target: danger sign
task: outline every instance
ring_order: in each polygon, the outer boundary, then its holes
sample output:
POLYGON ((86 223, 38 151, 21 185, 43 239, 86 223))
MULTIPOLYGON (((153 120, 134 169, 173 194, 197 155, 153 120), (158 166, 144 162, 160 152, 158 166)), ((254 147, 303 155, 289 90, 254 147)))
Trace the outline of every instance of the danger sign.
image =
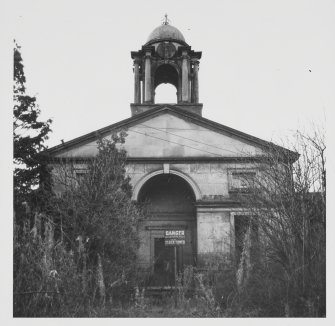
POLYGON ((165 233, 165 246, 172 246, 185 245, 185 230, 166 230, 165 233))
POLYGON ((183 230, 166 230, 165 233, 165 238, 169 237, 173 238, 177 237, 181 237, 184 238, 185 236, 185 231, 183 230))

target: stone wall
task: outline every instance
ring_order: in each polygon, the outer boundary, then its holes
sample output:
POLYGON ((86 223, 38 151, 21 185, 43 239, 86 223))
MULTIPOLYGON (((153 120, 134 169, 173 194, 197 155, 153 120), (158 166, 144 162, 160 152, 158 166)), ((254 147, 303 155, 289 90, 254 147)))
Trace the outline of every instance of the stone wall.
MULTIPOLYGON (((254 169, 255 165, 244 163, 224 163, 173 163, 169 164, 169 171, 177 171, 190 178, 196 184, 200 191, 201 197, 196 204, 196 217, 197 221, 196 232, 197 250, 198 262, 200 265, 206 262, 210 256, 219 256, 227 260, 234 249, 234 212, 240 211, 239 207, 233 206, 229 207, 232 199, 229 190, 230 175, 231 171, 249 169, 254 169)), ((135 189, 141 182, 141 179, 153 172, 160 170, 162 174, 164 170, 164 163, 144 164, 129 163, 127 166, 127 173, 131 178, 131 183, 135 189)), ((144 233, 142 230, 144 244, 149 240, 145 238, 144 233)))
MULTIPOLYGON (((230 171, 254 168, 253 164, 241 163, 229 163, 225 162, 217 163, 201 163, 197 162, 173 163, 168 163, 168 171, 167 168, 167 163, 139 163, 129 162, 126 167, 126 173, 130 176, 132 185, 134 189, 138 186, 145 177, 156 171, 160 171, 160 173, 175 171, 191 179, 198 188, 201 196, 197 200, 195 204, 196 208, 196 244, 198 260, 200 262, 205 260, 205 258, 212 254, 221 254, 228 256, 232 251, 234 247, 233 234, 234 236, 234 221, 233 214, 240 209, 235 206, 229 206, 232 198, 229 192, 229 180, 230 171)), ((139 255, 141 264, 147 266, 150 264, 148 250, 152 250, 147 231, 143 227, 139 229, 141 241, 141 245, 139 255)), ((59 166, 55 165, 53 172, 55 183, 54 190, 59 193, 62 191, 61 177, 65 170, 68 172, 72 169, 75 171, 85 171, 85 164, 74 164, 71 169, 64 166, 59 166)))
MULTIPOLYGON (((169 170, 175 171, 179 172, 192 179, 199 189, 201 193, 201 201, 218 201, 230 199, 229 188, 229 172, 234 170, 249 169, 256 168, 252 163, 225 163, 169 163, 169 170)), ((158 171, 164 171, 164 163, 128 163, 126 169, 127 173, 130 177, 133 188, 136 188, 141 179, 153 172, 158 171)))

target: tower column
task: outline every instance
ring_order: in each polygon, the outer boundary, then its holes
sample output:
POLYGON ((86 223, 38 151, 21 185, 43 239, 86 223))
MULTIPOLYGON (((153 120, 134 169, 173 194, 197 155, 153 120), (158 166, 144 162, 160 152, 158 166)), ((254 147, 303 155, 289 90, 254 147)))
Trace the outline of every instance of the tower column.
POLYGON ((144 82, 143 77, 141 81, 140 80, 141 86, 142 100, 142 104, 144 103, 145 95, 145 80, 144 82))
POLYGON ((144 102, 146 102, 147 103, 152 101, 152 96, 151 77, 151 58, 150 53, 146 53, 145 60, 145 95, 144 102))
POLYGON ((189 80, 188 61, 188 57, 186 53, 186 52, 183 53, 182 64, 182 102, 189 102, 189 80))
POLYGON ((199 65, 199 61, 194 61, 194 74, 193 81, 194 99, 194 103, 199 103, 199 81, 198 77, 199 65))
POLYGON ((140 104, 141 102, 141 95, 139 69, 139 61, 140 60, 136 59, 134 61, 134 103, 136 104, 140 104))

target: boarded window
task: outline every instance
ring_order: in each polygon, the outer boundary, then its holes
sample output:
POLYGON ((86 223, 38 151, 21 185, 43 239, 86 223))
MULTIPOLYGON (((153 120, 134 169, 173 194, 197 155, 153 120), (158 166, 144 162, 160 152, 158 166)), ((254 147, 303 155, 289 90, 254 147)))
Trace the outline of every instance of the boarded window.
POLYGON ((76 169, 75 172, 75 176, 77 181, 80 182, 84 179, 85 175, 89 172, 88 171, 87 169, 76 169))
POLYGON ((250 257, 252 261, 257 253, 258 243, 258 230, 257 221, 255 217, 251 217, 246 215, 238 215, 234 217, 235 237, 235 258, 238 265, 242 255, 243 249, 247 250, 250 257), (247 237, 251 237, 248 240, 247 237), (248 248, 245 246, 249 246, 248 248))
POLYGON ((253 183, 255 179, 256 173, 253 171, 242 171, 234 172, 235 171, 231 172, 230 178, 229 191, 248 191, 253 187, 253 183))

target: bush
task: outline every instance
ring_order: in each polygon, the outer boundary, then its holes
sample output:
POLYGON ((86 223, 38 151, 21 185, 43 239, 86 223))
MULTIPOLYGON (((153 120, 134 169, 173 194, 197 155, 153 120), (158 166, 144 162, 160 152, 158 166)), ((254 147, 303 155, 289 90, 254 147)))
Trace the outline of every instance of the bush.
POLYGON ((105 306, 119 302, 129 302, 136 282, 136 260, 138 245, 137 224, 142 213, 131 200, 131 187, 129 181, 125 176, 125 168, 126 152, 118 149, 116 145, 124 142, 124 134, 113 135, 112 140, 98 140, 99 153, 96 157, 86 162, 87 173, 81 179, 77 178, 73 164, 58 164, 58 174, 53 175, 64 181, 62 193, 57 196, 49 192, 39 192, 40 205, 47 214, 35 215, 34 226, 31 230, 27 221, 23 227, 15 226, 14 245, 14 316, 90 316, 105 315, 105 306))
POLYGON ((27 222, 21 227, 14 224, 14 276, 13 289, 14 293, 13 310, 14 317, 71 316, 78 309, 77 305, 80 303, 81 281, 74 258, 73 253, 66 250, 63 243, 54 244, 53 239, 53 228, 50 222, 45 222, 45 232, 43 236, 35 223, 34 229, 30 229, 27 222))

